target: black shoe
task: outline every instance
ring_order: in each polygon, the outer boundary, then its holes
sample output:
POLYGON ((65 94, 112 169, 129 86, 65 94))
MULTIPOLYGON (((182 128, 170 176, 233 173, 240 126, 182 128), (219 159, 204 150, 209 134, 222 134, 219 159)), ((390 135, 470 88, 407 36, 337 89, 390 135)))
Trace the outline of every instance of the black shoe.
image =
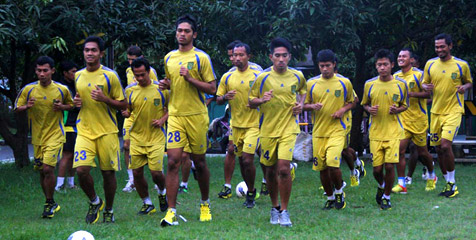
POLYGON ((152 205, 146 204, 144 203, 140 210, 137 214, 140 215, 149 215, 156 212, 155 206, 151 204, 152 205))
POLYGON ((158 195, 159 201, 160 211, 163 212, 165 212, 168 208, 168 204, 167 199, 165 194, 162 195, 160 194, 158 195))
POLYGON ((188 193, 188 187, 186 186, 179 186, 178 193, 178 194, 187 193, 188 193))
POLYGON ((256 188, 253 192, 249 191, 248 191, 246 195, 246 199, 244 203, 242 204, 248 208, 253 208, 255 206, 256 190, 256 188))
POLYGON ((390 199, 382 198, 380 207, 382 211, 383 210, 391 210, 391 204, 390 199))
POLYGON ((218 193, 218 197, 221 198, 226 199, 231 198, 232 195, 231 188, 224 186, 222 190, 218 193))
POLYGON ((344 209, 346 206, 345 198, 344 195, 346 194, 342 193, 340 194, 335 194, 335 199, 336 197, 335 204, 335 208, 339 210, 342 209, 344 209))
POLYGON ((115 220, 114 215, 112 211, 105 210, 103 214, 103 223, 115 223, 115 220))
POLYGON ((378 205, 381 205, 382 203, 382 198, 384 193, 384 189, 379 187, 378 188, 376 196, 376 201, 378 205))
POLYGON ((103 209, 105 204, 104 204, 103 200, 99 198, 100 201, 97 205, 90 203, 88 212, 86 218, 86 223, 91 224, 93 224, 97 222, 99 218, 99 214, 103 209))
POLYGON ((325 210, 329 210, 335 207, 335 200, 327 200, 324 207, 321 209, 325 210))
POLYGON ((268 191, 266 183, 262 183, 261 188, 260 194, 265 196, 269 194, 269 191, 268 191))
POLYGON ((44 206, 44 210, 42 214, 42 218, 52 218, 54 217, 54 213, 58 212, 61 208, 57 203, 53 202, 54 203, 45 203, 44 206))

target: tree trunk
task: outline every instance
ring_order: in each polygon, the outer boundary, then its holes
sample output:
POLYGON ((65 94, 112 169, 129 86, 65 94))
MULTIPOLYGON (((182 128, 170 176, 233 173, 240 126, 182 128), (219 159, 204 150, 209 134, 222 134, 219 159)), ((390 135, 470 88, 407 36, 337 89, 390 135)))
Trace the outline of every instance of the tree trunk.
POLYGON ((15 114, 15 118, 17 126, 17 134, 12 134, 9 129, 8 120, 2 115, 0 115, 0 135, 5 139, 5 143, 13 150, 15 161, 16 167, 21 168, 27 166, 30 164, 28 149, 28 127, 27 112, 23 112, 15 114))

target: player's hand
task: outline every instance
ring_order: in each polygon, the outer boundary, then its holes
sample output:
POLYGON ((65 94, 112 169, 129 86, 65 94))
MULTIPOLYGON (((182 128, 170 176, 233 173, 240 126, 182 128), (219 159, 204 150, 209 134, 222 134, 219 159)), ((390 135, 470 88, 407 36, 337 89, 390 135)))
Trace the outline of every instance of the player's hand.
POLYGON ((293 108, 292 109, 293 115, 297 115, 301 113, 303 108, 303 105, 299 103, 295 103, 293 108))
POLYGON ((151 125, 157 128, 160 128, 165 124, 165 120, 158 119, 154 119, 154 121, 153 119, 151 125))
POLYGON ((170 80, 167 78, 165 78, 159 81, 159 87, 161 90, 165 90, 170 89, 170 80))
POLYGON ((223 96, 224 100, 232 100, 234 97, 237 91, 236 90, 232 90, 228 92, 223 96))
POLYGON ((26 105, 27 107, 27 109, 29 109, 33 107, 36 100, 34 97, 31 97, 28 101, 26 105))
POLYGON ((269 101, 273 98, 273 91, 272 89, 269 91, 264 93, 263 97, 262 98, 262 102, 265 103, 269 101))
POLYGON ((189 81, 190 77, 191 78, 188 68, 184 67, 186 66, 181 66, 180 71, 180 75, 183 76, 186 81, 189 81))
POLYGON ((345 109, 342 108, 338 110, 333 114, 330 116, 335 119, 341 119, 344 115, 345 113, 345 109))
POLYGON ((128 118, 129 118, 131 114, 129 110, 127 108, 126 110, 122 110, 121 113, 123 117, 128 118))
POLYGON ((392 114, 397 114, 398 112, 398 108, 394 103, 391 107, 390 105, 389 113, 392 114))
POLYGON ((374 105, 376 106, 369 107, 369 112, 372 116, 376 116, 377 115, 379 106, 378 105, 374 105))
POLYGON ((92 99, 97 101, 100 102, 106 102, 107 100, 107 98, 104 94, 102 90, 97 86, 94 87, 97 89, 92 90, 91 93, 91 97, 92 99))
POLYGON ((458 93, 463 94, 465 93, 466 89, 464 85, 458 85, 460 86, 456 86, 457 90, 458 93))
POLYGON ((80 97, 79 93, 76 93, 76 94, 73 100, 74 106, 80 108, 82 105, 82 99, 80 97))
POLYGON ((57 99, 54 99, 53 104, 53 111, 61 111, 63 110, 63 106, 61 102, 57 99))
POLYGON ((316 103, 314 104, 310 104, 312 109, 316 111, 320 111, 318 110, 322 109, 323 105, 322 103, 316 103))
POLYGON ((434 90, 434 85, 430 83, 428 84, 422 84, 422 89, 423 87, 424 91, 430 92, 434 90))

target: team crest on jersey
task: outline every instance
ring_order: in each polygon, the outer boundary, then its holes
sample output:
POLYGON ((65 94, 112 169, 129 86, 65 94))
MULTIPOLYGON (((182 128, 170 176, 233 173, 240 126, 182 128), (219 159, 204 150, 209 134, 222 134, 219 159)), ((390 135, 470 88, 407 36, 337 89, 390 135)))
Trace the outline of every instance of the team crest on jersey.
POLYGON ((194 62, 188 62, 187 64, 187 68, 188 70, 192 70, 194 65, 194 62))
POLYGON ((154 99, 154 104, 155 106, 159 106, 160 104, 160 99, 154 99))
POLYGON ((454 81, 457 77, 457 73, 452 73, 451 76, 451 77, 454 81))
POLYGON ((336 97, 340 97, 341 95, 341 90, 335 90, 335 95, 336 97))
POLYGON ((409 83, 410 88, 414 88, 415 83, 414 82, 410 82, 410 85, 409 83))
POLYGON ((398 95, 397 94, 393 94, 393 98, 392 98, 394 102, 397 102, 398 100, 398 95))
POLYGON ((294 95, 296 92, 296 85, 292 85, 291 87, 291 91, 294 95))

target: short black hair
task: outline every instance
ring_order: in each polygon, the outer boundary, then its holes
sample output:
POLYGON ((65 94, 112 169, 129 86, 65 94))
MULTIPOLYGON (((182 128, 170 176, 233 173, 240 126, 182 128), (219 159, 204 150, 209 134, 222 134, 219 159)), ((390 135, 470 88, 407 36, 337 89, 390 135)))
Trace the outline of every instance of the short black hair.
POLYGON ((270 52, 273 53, 274 53, 275 48, 282 47, 286 48, 287 49, 289 53, 291 53, 291 49, 292 47, 290 42, 286 39, 281 37, 277 37, 272 40, 270 44, 270 52))
POLYGON ((408 51, 410 55, 410 58, 414 58, 415 55, 412 49, 407 47, 403 48, 399 51, 408 51))
POLYGON ((388 58, 392 64, 393 63, 395 62, 395 57, 393 53, 390 50, 386 49, 380 49, 374 54, 375 61, 379 60, 377 59, 388 58))
POLYGON ((451 45, 453 42, 451 35, 444 33, 442 33, 435 36, 435 41, 437 40, 444 39, 446 44, 449 45, 451 45))
POLYGON ((251 53, 251 49, 249 45, 245 43, 239 43, 237 44, 236 44, 234 48, 243 47, 245 48, 247 54, 249 55, 251 53))
POLYGON ((332 50, 328 49, 325 49, 318 52, 317 57, 318 62, 336 62, 336 58, 335 54, 332 50))
POLYGON ((69 60, 65 60, 60 63, 60 67, 61 71, 68 71, 74 68, 78 69, 78 66, 73 62, 69 60))
POLYGON ((91 36, 87 37, 85 41, 83 46, 84 46, 89 42, 93 42, 97 43, 98 47, 101 52, 105 50, 105 43, 103 39, 97 36, 91 36))
POLYGON ((144 66, 146 71, 149 72, 150 70, 150 64, 148 60, 142 57, 139 57, 132 61, 131 66, 132 71, 134 71, 135 68, 140 68, 138 67, 144 66))
POLYGON ((127 55, 129 55, 139 57, 143 55, 142 52, 141 48, 137 46, 133 45, 131 46, 127 49, 127 55))
POLYGON ((41 65, 49 64, 47 65, 49 65, 51 69, 53 69, 55 64, 53 59, 51 57, 47 56, 41 56, 37 58, 36 62, 36 66, 41 65))
POLYGON ((227 46, 227 50, 233 50, 237 44, 242 43, 240 40, 234 40, 234 41, 228 44, 227 46))
POLYGON ((176 22, 176 30, 180 24, 185 22, 190 24, 193 32, 196 32, 197 28, 197 23, 196 18, 189 14, 186 14, 179 17, 176 22))

